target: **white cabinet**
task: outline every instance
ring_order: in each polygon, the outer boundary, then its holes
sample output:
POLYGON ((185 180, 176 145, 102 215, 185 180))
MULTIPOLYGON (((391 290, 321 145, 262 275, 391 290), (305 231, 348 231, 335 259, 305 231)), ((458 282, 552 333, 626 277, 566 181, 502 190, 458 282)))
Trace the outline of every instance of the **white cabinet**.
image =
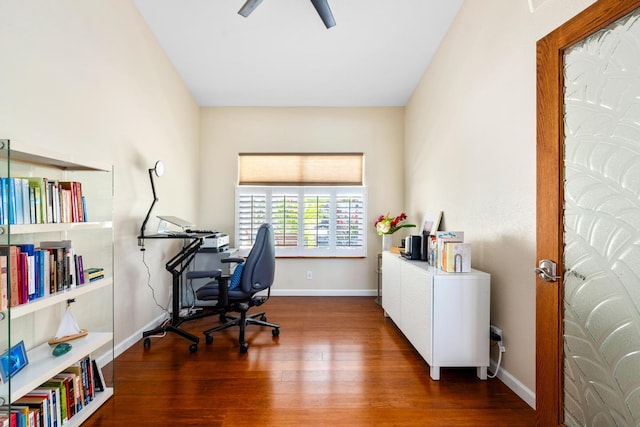
POLYGON ((401 308, 400 303, 400 268, 401 264, 388 252, 383 252, 382 257, 382 304, 386 315, 398 322, 400 318, 400 312, 401 308))
POLYGON ((410 261, 390 252, 383 252, 382 304, 386 315, 390 317, 418 352, 430 366, 430 376, 435 380, 440 380, 440 367, 476 367, 478 377, 483 380, 487 378, 487 369, 489 365, 490 291, 490 275, 474 269, 469 273, 447 273, 435 268, 422 261, 410 261))
MULTIPOLYGON (((73 365, 82 366, 80 386, 91 386, 86 375, 90 370, 87 365, 89 355, 100 366, 113 360, 113 187, 112 166, 97 162, 76 162, 73 155, 57 155, 44 148, 27 147, 23 144, 0 140, 0 199, 4 202, 0 209, 0 258, 7 262, 7 269, 0 277, 0 286, 9 293, 7 306, 0 309, 0 352, 23 342, 29 364, 0 385, 0 401, 4 405, 13 405, 23 396, 73 365), (54 337, 68 304, 80 328, 88 330, 88 335, 69 341, 72 350, 55 357, 47 340, 54 337), (53 186, 48 190, 43 189, 55 181, 60 184, 60 188, 70 182, 75 183, 76 203, 70 202, 74 212, 67 217, 60 213, 47 212, 47 203, 52 200, 53 186), (66 252, 65 283, 52 279, 57 270, 50 263, 60 266, 53 253, 38 248, 41 242, 59 242, 69 240, 74 250, 66 252), (23 270, 13 271, 9 259, 13 246, 31 247, 37 252, 35 266, 26 276, 23 270), (16 209, 19 199, 2 188, 15 184, 17 178, 32 178, 34 182, 44 182, 41 192, 36 188, 23 195, 22 208, 31 210, 19 220, 16 209), (102 278, 92 281, 79 279, 78 256, 82 258, 83 269, 92 268, 102 269, 102 278), (23 287, 20 296, 11 290, 14 285, 23 287), (66 281, 66 273, 72 271, 75 279, 66 281), (31 281, 20 283, 27 276, 35 281, 33 290, 31 281)), ((64 425, 77 427, 113 394, 113 378, 103 378, 104 391, 96 391, 93 399, 88 392, 80 409, 64 425)), ((31 260, 22 265, 29 268, 31 260)))

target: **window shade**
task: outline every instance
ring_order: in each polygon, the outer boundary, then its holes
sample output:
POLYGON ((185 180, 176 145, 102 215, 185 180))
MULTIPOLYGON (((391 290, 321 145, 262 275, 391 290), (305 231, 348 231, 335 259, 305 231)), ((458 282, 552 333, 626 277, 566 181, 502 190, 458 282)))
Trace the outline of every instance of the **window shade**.
POLYGON ((261 153, 240 153, 239 158, 239 185, 320 185, 324 186, 333 185, 363 185, 363 153, 306 153, 302 154, 274 153, 265 154, 261 153))

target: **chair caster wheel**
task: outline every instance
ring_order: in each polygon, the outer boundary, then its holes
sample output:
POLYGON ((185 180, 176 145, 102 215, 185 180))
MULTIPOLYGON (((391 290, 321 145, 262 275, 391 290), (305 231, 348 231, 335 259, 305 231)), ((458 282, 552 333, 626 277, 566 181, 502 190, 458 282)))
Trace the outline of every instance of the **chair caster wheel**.
POLYGON ((278 337, 279 335, 279 328, 276 328, 272 330, 272 336, 274 337, 278 337))
POLYGON ((247 353, 249 347, 248 343, 245 342, 240 344, 240 352, 243 353, 247 353))
POLYGON ((148 337, 143 340, 143 346, 145 349, 149 349, 151 344, 151 340, 148 337))
POLYGON ((227 317, 223 314, 222 313, 219 317, 219 322, 222 323, 226 323, 227 321, 227 317))
POLYGON ((195 353, 196 352, 198 348, 197 344, 194 343, 189 346, 189 350, 191 353, 195 353))
POLYGON ((260 318, 261 321, 265 322, 267 321, 267 317, 264 315, 263 314, 260 318))
POLYGON ((214 340, 213 336, 209 335, 206 335, 205 341, 208 345, 212 344, 214 340))

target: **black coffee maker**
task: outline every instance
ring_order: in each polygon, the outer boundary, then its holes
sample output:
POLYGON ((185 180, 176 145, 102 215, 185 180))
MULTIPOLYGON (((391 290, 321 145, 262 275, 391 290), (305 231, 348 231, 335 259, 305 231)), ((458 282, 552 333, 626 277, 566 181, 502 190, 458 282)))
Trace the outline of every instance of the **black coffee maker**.
POLYGON ((422 234, 422 243, 421 258, 419 258, 423 261, 428 261, 429 243, 429 239, 430 235, 428 233, 424 232, 422 234))
POLYGON ((405 258, 412 260, 420 260, 422 255, 422 240, 423 240, 421 235, 409 235, 405 240, 405 252, 404 254, 405 258))

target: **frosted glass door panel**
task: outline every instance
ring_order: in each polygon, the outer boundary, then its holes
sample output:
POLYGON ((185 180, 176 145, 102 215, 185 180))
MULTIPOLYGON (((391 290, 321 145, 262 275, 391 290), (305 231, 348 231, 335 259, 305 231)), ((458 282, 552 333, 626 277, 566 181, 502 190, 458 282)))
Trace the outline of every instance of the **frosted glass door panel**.
POLYGON ((565 172, 564 327, 564 413, 566 426, 640 426, 640 22, 638 9, 609 27, 585 39, 565 52, 565 172))

